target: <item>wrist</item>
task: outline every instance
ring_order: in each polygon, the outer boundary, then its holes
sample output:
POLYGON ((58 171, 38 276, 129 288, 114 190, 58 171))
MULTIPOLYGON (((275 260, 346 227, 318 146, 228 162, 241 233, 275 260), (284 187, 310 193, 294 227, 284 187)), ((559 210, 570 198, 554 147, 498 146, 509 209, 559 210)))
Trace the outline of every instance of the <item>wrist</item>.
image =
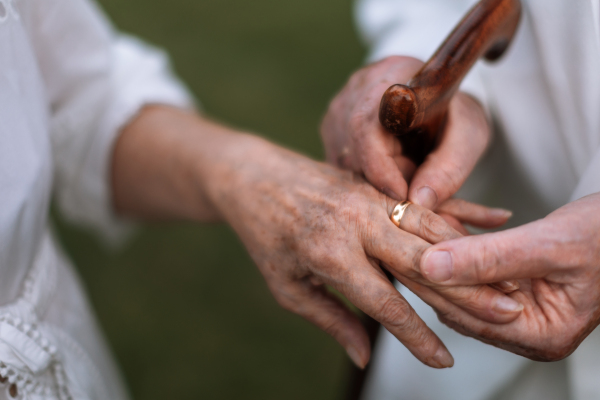
POLYGON ((198 195, 202 197, 211 205, 217 220, 231 224, 238 218, 241 205, 250 201, 253 193, 264 182, 264 178, 267 168, 266 164, 272 162, 273 145, 258 137, 248 134, 228 129, 222 129, 219 133, 212 136, 207 146, 203 148, 203 157, 194 157, 196 166, 194 180, 198 195))
POLYGON ((236 189, 232 179, 241 168, 240 163, 253 154, 261 140, 217 124, 189 112, 162 106, 148 106, 124 129, 115 145, 112 164, 113 201, 117 212, 130 218, 149 220, 188 220, 206 222, 218 222, 226 219, 220 202, 225 195, 231 197, 228 192, 236 189))

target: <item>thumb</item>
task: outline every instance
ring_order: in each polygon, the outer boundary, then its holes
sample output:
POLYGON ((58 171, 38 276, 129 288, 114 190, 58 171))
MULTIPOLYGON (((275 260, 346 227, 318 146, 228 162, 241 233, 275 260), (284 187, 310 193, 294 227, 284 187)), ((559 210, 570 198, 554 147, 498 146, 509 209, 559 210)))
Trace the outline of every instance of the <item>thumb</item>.
POLYGON ((413 202, 429 209, 434 209, 457 192, 470 174, 486 148, 490 138, 490 130, 481 105, 468 95, 459 93, 450 103, 448 118, 441 141, 437 147, 417 170, 409 188, 409 199, 413 202))
POLYGON ((493 283, 507 280, 533 278, 542 278, 552 271, 554 267, 551 253, 548 249, 548 241, 542 237, 538 228, 538 222, 502 232, 466 237, 438 244, 433 246, 424 252, 420 262, 421 273, 429 280, 438 284, 451 285, 469 285, 493 283))

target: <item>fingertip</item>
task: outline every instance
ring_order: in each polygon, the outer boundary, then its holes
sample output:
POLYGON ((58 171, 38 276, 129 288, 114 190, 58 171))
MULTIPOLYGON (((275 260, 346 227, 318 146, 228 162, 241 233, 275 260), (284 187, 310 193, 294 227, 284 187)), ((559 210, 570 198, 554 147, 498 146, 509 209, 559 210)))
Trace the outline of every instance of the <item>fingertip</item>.
POLYGON ((507 281, 503 281, 496 283, 490 284, 490 286, 504 293, 505 294, 509 294, 514 292, 520 289, 520 284, 518 280, 505 280, 507 281))
POLYGON ((486 221, 482 221, 480 225, 483 225, 484 227, 495 228, 499 227, 507 223, 513 215, 513 211, 502 209, 490 209, 488 215, 490 220, 486 221))
POLYGON ((370 356, 370 352, 368 348, 361 351, 359 348, 353 345, 348 345, 346 349, 347 354, 353 363, 361 370, 365 368, 369 360, 370 356))
POLYGON ((420 264, 420 269, 423 276, 430 281, 436 283, 440 283, 445 282, 451 279, 453 275, 453 260, 450 252, 441 250, 437 250, 435 251, 429 251, 424 254, 420 264))
POLYGON ((523 311, 524 307, 521 303, 517 301, 506 295, 502 295, 496 299, 494 306, 494 310, 499 313, 504 314, 519 314, 523 311))
POLYGON ((508 220, 513 216, 513 212, 509 210, 497 208, 495 208, 490 210, 490 216, 494 218, 508 220))
POLYGON ((514 287, 514 282, 505 281, 500 285, 496 284, 484 285, 480 286, 478 293, 489 293, 490 296, 483 295, 475 301, 485 307, 488 311, 485 316, 474 314, 474 316, 492 323, 499 324, 505 324, 510 323, 519 317, 524 309, 524 305, 519 299, 519 295, 513 296, 498 288, 498 286, 507 287, 514 287))
POLYGON ((402 201, 406 199, 408 194, 408 184, 405 177, 393 158, 386 154, 372 152, 368 152, 364 157, 362 163, 362 167, 365 177, 370 184, 389 197, 398 201, 402 201))
POLYGON ((521 315, 522 311, 508 313, 504 313, 492 312, 491 315, 485 317, 483 320, 490 323, 498 325, 502 325, 509 324, 516 320, 521 315))
POLYGON ((387 187, 385 187, 381 189, 381 192, 387 196, 388 197, 397 201, 402 201, 402 198, 404 197, 399 196, 396 192, 391 189, 387 187))
POLYGON ((372 168, 365 169, 364 173, 366 178, 369 183, 387 196, 397 201, 402 201, 407 198, 408 190, 408 186, 400 170, 397 169, 394 164, 386 168, 385 172, 372 168))
POLYGON ((453 367, 454 363, 454 359, 450 352, 443 346, 440 346, 432 358, 433 363, 430 364, 432 367, 440 369, 449 368, 453 367))
POLYGON ((482 205, 473 203, 460 199, 453 198, 445 201, 436 208, 436 213, 440 214, 444 213, 452 216, 462 223, 485 229, 496 228, 505 224, 514 215, 511 211, 499 208, 492 208, 482 205))
POLYGON ((438 200, 438 196, 435 190, 428 186, 423 186, 416 190, 415 196, 411 200, 412 202, 430 210, 434 209, 437 204, 438 200))

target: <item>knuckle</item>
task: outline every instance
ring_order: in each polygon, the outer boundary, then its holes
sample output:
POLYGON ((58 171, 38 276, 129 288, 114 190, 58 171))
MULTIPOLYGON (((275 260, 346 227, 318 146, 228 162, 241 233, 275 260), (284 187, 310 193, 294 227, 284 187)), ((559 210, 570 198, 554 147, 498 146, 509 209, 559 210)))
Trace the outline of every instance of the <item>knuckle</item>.
POLYGON ((537 254, 543 262, 549 265, 559 265, 567 269, 576 268, 587 265, 593 265, 600 255, 600 247, 596 246, 590 246, 590 242, 594 241, 593 233, 579 227, 584 226, 589 222, 580 220, 573 220, 568 227, 560 226, 556 224, 547 223, 543 230, 544 233, 538 236, 536 244, 538 248, 537 254))
POLYGON ((347 279, 349 272, 348 267, 341 261, 342 257, 339 251, 329 248, 322 248, 321 250, 311 254, 310 259, 311 264, 308 268, 316 277, 325 283, 339 282, 347 279))
POLYGON ((345 238, 352 241, 356 244, 355 240, 359 241, 363 247, 372 248, 367 245, 365 241, 375 240, 381 230, 377 223, 380 219, 381 211, 379 198, 380 194, 369 185, 364 185, 364 189, 349 193, 343 197, 338 208, 336 219, 338 225, 345 229, 345 238))
POLYGON ((426 248, 419 247, 419 248, 413 249, 412 262, 412 269, 403 273, 405 275, 410 279, 414 280, 419 279, 419 281, 422 277, 420 267, 421 261, 424 251, 425 253, 426 248))
POLYGON ((411 343, 415 346, 422 349, 427 352, 433 355, 433 352, 436 348, 435 344, 435 340, 432 340, 432 336, 431 332, 427 329, 417 329, 418 325, 415 323, 413 326, 413 331, 414 333, 411 339, 411 343))
POLYGON ((420 236, 424 238, 429 239, 436 242, 441 240, 447 236, 448 232, 448 226, 442 217, 432 212, 423 212, 421 216, 419 223, 420 236))
POLYGON ((381 323, 390 326, 404 330, 411 327, 413 324, 412 319, 414 318, 412 314, 413 311, 408 303, 400 297, 396 295, 389 295, 382 303, 379 310, 379 318, 381 323))
MULTIPOLYGON (((368 68, 365 72, 365 81, 372 85, 375 84, 382 84, 387 90, 387 87, 392 85, 392 83, 386 76, 385 71, 388 67, 384 64, 376 64, 368 68)), ((376 93, 380 97, 383 93, 383 91, 376 93)))
POLYGON ((475 255, 473 260, 473 264, 475 277, 478 282, 496 282, 497 266, 500 261, 500 257, 499 250, 496 243, 489 241, 480 247, 472 247, 471 250, 475 255))
POLYGON ((335 97, 330 103, 326 114, 326 118, 328 118, 332 120, 336 120, 343 115, 346 101, 346 97, 343 92, 335 97))
POLYGON ((351 135, 356 139, 362 139, 361 134, 363 133, 366 121, 365 114, 359 110, 353 109, 348 119, 348 127, 351 135))
POLYGON ((338 218, 342 218, 342 221, 345 221, 349 223, 357 223, 361 221, 363 216, 363 205, 365 200, 363 195, 358 192, 351 192, 344 195, 340 201, 336 211, 338 214, 338 218))
POLYGON ((362 68, 361 68, 351 75, 346 85, 346 87, 354 88, 360 86, 364 79, 363 75, 364 75, 366 70, 367 71, 370 67, 371 66, 366 66, 362 68))
POLYGON ((460 303, 463 309, 471 310, 481 317, 486 317, 491 318, 495 316, 496 312, 494 306, 495 297, 490 296, 489 286, 485 285, 478 285, 480 286, 471 287, 473 291, 458 293, 457 302, 460 303))
POLYGON ((294 301, 291 297, 277 292, 273 292, 274 297, 277 302, 281 308, 285 310, 290 312, 297 313, 298 308, 297 303, 298 302, 294 301))
POLYGON ((397 68, 402 65, 403 57, 396 55, 392 55, 386 57, 367 66, 380 72, 387 70, 391 68, 397 68))
POLYGON ((457 298, 462 300, 465 304, 484 304, 484 302, 487 298, 490 293, 496 293, 494 292, 490 292, 489 285, 475 285, 477 286, 458 287, 456 293, 457 298), (464 291, 468 289, 468 292, 464 291))
POLYGON ((329 335, 335 337, 339 331, 339 330, 335 321, 332 320, 325 322, 321 327, 322 330, 329 335))

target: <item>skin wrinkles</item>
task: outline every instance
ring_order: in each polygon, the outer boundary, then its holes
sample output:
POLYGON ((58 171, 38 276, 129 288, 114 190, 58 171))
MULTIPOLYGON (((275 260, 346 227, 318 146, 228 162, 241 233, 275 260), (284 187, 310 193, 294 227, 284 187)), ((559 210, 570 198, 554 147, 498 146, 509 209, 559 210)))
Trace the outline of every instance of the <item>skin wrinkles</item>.
MULTIPOLYGON (((456 311, 441 311, 434 307, 438 315, 439 320, 462 335, 469 336, 491 345, 504 349, 531 359, 535 361, 557 361, 570 355, 583 339, 571 342, 569 338, 567 346, 562 342, 557 341, 550 344, 548 350, 541 352, 539 347, 522 342, 517 339, 513 339, 509 336, 498 334, 497 330, 490 325, 474 329, 470 328, 468 324, 456 322, 456 311)), ((547 335, 546 326, 542 323, 526 328, 529 334, 540 336, 547 335)), ((531 321, 540 318, 540 314, 535 312, 531 307, 526 306, 520 317, 525 316, 531 321)), ((430 297, 430 293, 421 291, 420 295, 426 297, 430 297)), ((553 332, 554 335, 565 337, 562 333, 558 334, 553 332)))
MULTIPOLYGON (((377 237, 374 233, 381 224, 390 224, 386 210, 375 211, 375 204, 381 203, 381 195, 363 182, 358 186, 358 192, 354 186, 351 192, 339 194, 339 189, 332 191, 327 187, 322 204, 326 207, 317 207, 313 209, 314 205, 296 221, 294 236, 304 236, 304 232, 311 235, 301 242, 303 251, 316 243, 332 243, 332 237, 323 237, 331 234, 330 226, 335 227, 339 235, 334 235, 335 246, 339 246, 338 242, 343 242, 345 247, 348 247, 348 242, 353 243, 353 235, 358 239, 370 238, 371 245, 380 241, 371 239, 377 237), (339 230, 340 221, 345 221, 345 229, 339 230), (372 199, 367 207, 363 206, 366 198, 372 199), (328 200, 328 196, 335 196, 339 201, 328 200)), ((348 274, 348 269, 344 269, 334 272, 339 263, 335 263, 336 254, 328 257, 323 253, 329 253, 332 246, 325 247, 317 245, 314 251, 317 256, 311 258, 313 263, 318 260, 321 264, 325 261, 330 267, 320 274, 319 278, 338 289, 349 291, 353 296, 357 296, 356 290, 348 289, 356 285, 340 284, 340 282, 356 280, 359 275, 355 273, 348 274)), ((380 315, 385 318, 391 315, 391 319, 385 319, 392 329, 399 330, 403 333, 412 331, 415 329, 400 329, 399 326, 407 322, 399 316, 407 312, 405 307, 397 306, 404 303, 398 299, 390 302, 387 309, 379 310, 376 315, 380 315), (394 305, 397 311, 389 311, 394 305), (391 320, 401 321, 392 324, 391 320)), ((302 196, 291 196, 296 202, 315 197, 303 194, 302 196)), ((414 250, 418 256, 413 256, 413 261, 418 260, 423 249, 418 248, 414 250)), ((391 257, 392 253, 384 249, 379 257, 391 257)), ((403 256, 408 256, 410 252, 405 246, 400 251, 403 256)), ((415 324, 412 316, 404 316, 411 326, 415 324)), ((281 251, 269 245, 271 253, 281 251)), ((302 192, 313 185, 302 185, 302 192)), ((292 209, 302 209, 302 206, 293 206, 292 209)), ((304 261, 295 261, 304 266, 304 261)), ((395 203, 386 199, 386 203, 395 203)), ((286 301, 285 308, 290 308, 286 301)), ((286 208, 292 207, 284 203, 286 208)), ((260 259, 256 262, 260 266, 260 259)), ((311 318, 311 314, 304 317, 311 318)), ((280 187, 274 184, 274 188, 280 187)), ((354 245, 357 249, 361 247, 354 245)))
POLYGON ((421 205, 435 210, 458 190, 489 144, 491 134, 485 114, 480 104, 474 99, 462 93, 457 94, 450 104, 448 122, 437 146, 419 169, 407 158, 402 155, 402 148, 398 140, 381 126, 378 117, 379 104, 383 94, 392 84, 408 81, 424 64, 420 61, 409 57, 392 56, 358 70, 332 101, 321 125, 321 134, 326 151, 326 160, 339 166, 363 174, 372 185, 397 200, 409 199, 420 204, 419 189, 429 187, 433 189, 434 196, 421 205))
MULTIPOLYGON (((323 121, 321 130, 326 146, 327 159, 331 162, 338 160, 344 160, 340 164, 345 167, 349 167, 358 172, 363 169, 352 159, 348 159, 340 154, 347 140, 345 132, 357 132, 349 138, 348 147, 351 154, 361 153, 357 149, 372 143, 371 138, 370 126, 378 124, 377 115, 372 110, 378 108, 381 95, 396 79, 397 71, 402 70, 412 63, 414 72, 419 68, 419 64, 414 59, 392 58, 393 62, 379 62, 366 67, 360 70, 350 78, 349 83, 331 103, 330 111, 323 121), (334 135, 325 134, 333 131, 339 132, 334 135), (357 91, 352 89, 356 87, 365 87, 357 91)), ((388 144, 393 147, 393 141, 389 139, 388 144)))
MULTIPOLYGON (((473 314, 488 320, 490 315, 486 310, 469 308, 472 291, 487 291, 489 295, 480 307, 489 309, 506 295, 486 285, 447 288, 427 281, 419 272, 418 262, 421 254, 432 244, 414 235, 419 232, 438 232, 440 221, 418 215, 433 213, 423 207, 411 206, 417 224, 436 223, 429 229, 409 224, 399 229, 389 220, 390 212, 397 202, 374 189, 361 176, 310 159, 279 147, 257 137, 221 126, 189 112, 161 106, 148 106, 122 132, 115 146, 112 169, 115 210, 122 215, 141 219, 179 219, 195 221, 220 221, 228 223, 237 234, 263 276, 276 301, 285 309, 297 314, 335 337, 358 366, 364 367, 371 356, 368 337, 358 317, 328 290, 329 286, 338 291, 359 309, 378 320, 421 361, 435 368, 450 367, 453 361, 445 346, 414 312, 397 290, 382 274, 381 264, 399 278, 415 278, 449 307, 448 296, 473 314)), ((519 312, 503 312, 492 315, 493 322, 499 324, 514 320, 519 312)), ((503 219, 484 222, 498 227, 507 220, 503 219)), ((459 234, 448 227, 443 230, 449 236, 459 234)))
POLYGON ((600 259, 597 247, 600 242, 600 219, 597 211, 600 207, 600 194, 594 194, 568 204, 557 211, 538 221, 502 232, 448 241, 435 245, 424 253, 420 268, 427 270, 427 256, 430 251, 442 250, 451 252, 453 261, 453 277, 442 284, 446 286, 480 283, 498 279, 519 279, 520 289, 510 295, 524 305, 524 310, 515 320, 503 325, 493 325, 473 318, 443 303, 438 303, 432 293, 427 293, 430 304, 440 310, 441 319, 451 327, 483 341, 535 360, 548 361, 559 360, 571 354, 600 322, 600 259))

